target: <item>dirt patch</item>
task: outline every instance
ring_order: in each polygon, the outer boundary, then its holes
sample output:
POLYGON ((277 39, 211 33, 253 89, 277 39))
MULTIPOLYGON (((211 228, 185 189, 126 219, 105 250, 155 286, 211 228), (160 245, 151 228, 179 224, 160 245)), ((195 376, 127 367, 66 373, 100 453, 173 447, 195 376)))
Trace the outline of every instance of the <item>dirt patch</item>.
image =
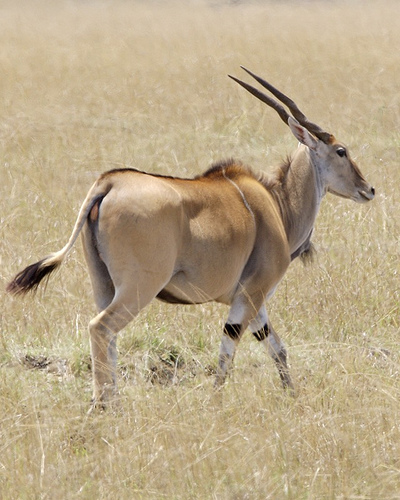
POLYGON ((30 369, 42 370, 46 372, 61 376, 66 375, 69 371, 69 365, 68 360, 61 358, 54 358, 41 355, 37 355, 25 354, 19 358, 20 363, 24 366, 30 369))

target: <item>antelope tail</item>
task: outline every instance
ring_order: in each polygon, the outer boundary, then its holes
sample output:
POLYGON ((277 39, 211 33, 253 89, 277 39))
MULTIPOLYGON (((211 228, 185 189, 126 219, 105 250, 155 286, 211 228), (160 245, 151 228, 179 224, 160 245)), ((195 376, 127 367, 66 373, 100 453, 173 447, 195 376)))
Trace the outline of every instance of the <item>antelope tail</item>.
POLYGON ((35 263, 28 266, 17 274, 6 287, 6 292, 16 295, 24 295, 29 292, 35 292, 40 284, 45 278, 48 279, 53 272, 60 267, 62 263, 72 248, 82 229, 91 211, 96 204, 101 202, 109 190, 100 189, 96 182, 87 195, 85 200, 82 205, 80 210, 70 238, 66 245, 60 250, 51 254, 43 259, 35 263))

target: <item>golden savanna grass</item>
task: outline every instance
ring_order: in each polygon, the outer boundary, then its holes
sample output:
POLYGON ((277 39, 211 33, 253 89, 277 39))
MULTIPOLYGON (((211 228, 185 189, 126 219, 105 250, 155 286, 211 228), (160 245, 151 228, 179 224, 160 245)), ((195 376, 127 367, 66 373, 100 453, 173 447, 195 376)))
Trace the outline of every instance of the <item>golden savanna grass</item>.
POLYGON ((65 244, 84 196, 99 172, 123 166, 183 177, 199 174, 215 161, 233 157, 265 171, 296 147, 296 142, 277 115, 227 78, 228 73, 245 78, 238 65, 243 64, 266 78, 294 98, 309 117, 347 143, 367 179, 377 188, 376 200, 363 207, 328 195, 322 206, 314 237, 319 254, 310 268, 294 262, 269 306, 272 322, 286 342, 298 396, 294 401, 282 392, 274 365, 249 334, 241 342, 232 376, 217 401, 211 388, 226 307, 212 304, 194 307, 168 306, 155 302, 142 312, 119 337, 121 412, 87 416, 91 394, 90 360, 87 324, 95 312, 80 244, 58 275, 34 298, 16 299, 1 293, 0 410, 0 497, 4 499, 380 499, 400 499, 399 264, 400 20, 397 1, 224 2, 54 1, 0 2, 0 161, 1 275, 3 286, 22 267, 65 244))

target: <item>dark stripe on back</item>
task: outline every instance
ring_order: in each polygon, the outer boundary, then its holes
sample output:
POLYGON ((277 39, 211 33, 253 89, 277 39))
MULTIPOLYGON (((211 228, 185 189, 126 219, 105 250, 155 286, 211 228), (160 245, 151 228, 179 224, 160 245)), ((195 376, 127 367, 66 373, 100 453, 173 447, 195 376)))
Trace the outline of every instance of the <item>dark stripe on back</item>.
POLYGON ((256 176, 250 168, 245 166, 240 162, 233 159, 219 162, 214 164, 204 172, 191 178, 187 178, 153 173, 146 172, 133 168, 120 168, 112 169, 101 174, 100 179, 104 179, 110 175, 121 173, 137 173, 154 177, 159 178, 190 181, 191 180, 211 179, 222 178, 225 176, 231 177, 235 177, 238 175, 247 175, 256 178, 256 176))

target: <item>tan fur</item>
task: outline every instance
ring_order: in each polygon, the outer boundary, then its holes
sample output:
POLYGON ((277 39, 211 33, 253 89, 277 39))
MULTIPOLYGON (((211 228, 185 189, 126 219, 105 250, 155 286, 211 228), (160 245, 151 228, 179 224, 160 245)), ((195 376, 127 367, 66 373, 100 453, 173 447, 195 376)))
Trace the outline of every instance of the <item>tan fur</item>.
POLYGON ((299 123, 289 118, 288 123, 295 137, 303 143, 272 178, 259 174, 233 160, 219 164, 193 180, 151 175, 132 169, 113 170, 102 175, 91 188, 82 206, 70 238, 64 248, 20 272, 7 287, 10 293, 25 293, 36 288, 40 282, 61 264, 81 232, 98 314, 89 324, 93 364, 94 404, 102 404, 116 396, 116 335, 143 308, 156 297, 171 303, 197 303, 216 301, 231 305, 227 323, 236 327, 225 329, 220 352, 217 386, 223 383, 243 331, 248 327, 262 340, 275 360, 285 388, 292 386, 287 366, 285 348, 269 321, 264 303, 274 292, 292 259, 311 249, 310 239, 322 197, 327 191, 362 203, 373 198, 374 190, 363 178, 358 168, 348 156, 339 154, 344 147, 333 138, 326 142, 315 138, 299 123), (234 339, 229 337, 229 331, 235 331, 234 339), (269 339, 261 332, 269 332, 269 339))

